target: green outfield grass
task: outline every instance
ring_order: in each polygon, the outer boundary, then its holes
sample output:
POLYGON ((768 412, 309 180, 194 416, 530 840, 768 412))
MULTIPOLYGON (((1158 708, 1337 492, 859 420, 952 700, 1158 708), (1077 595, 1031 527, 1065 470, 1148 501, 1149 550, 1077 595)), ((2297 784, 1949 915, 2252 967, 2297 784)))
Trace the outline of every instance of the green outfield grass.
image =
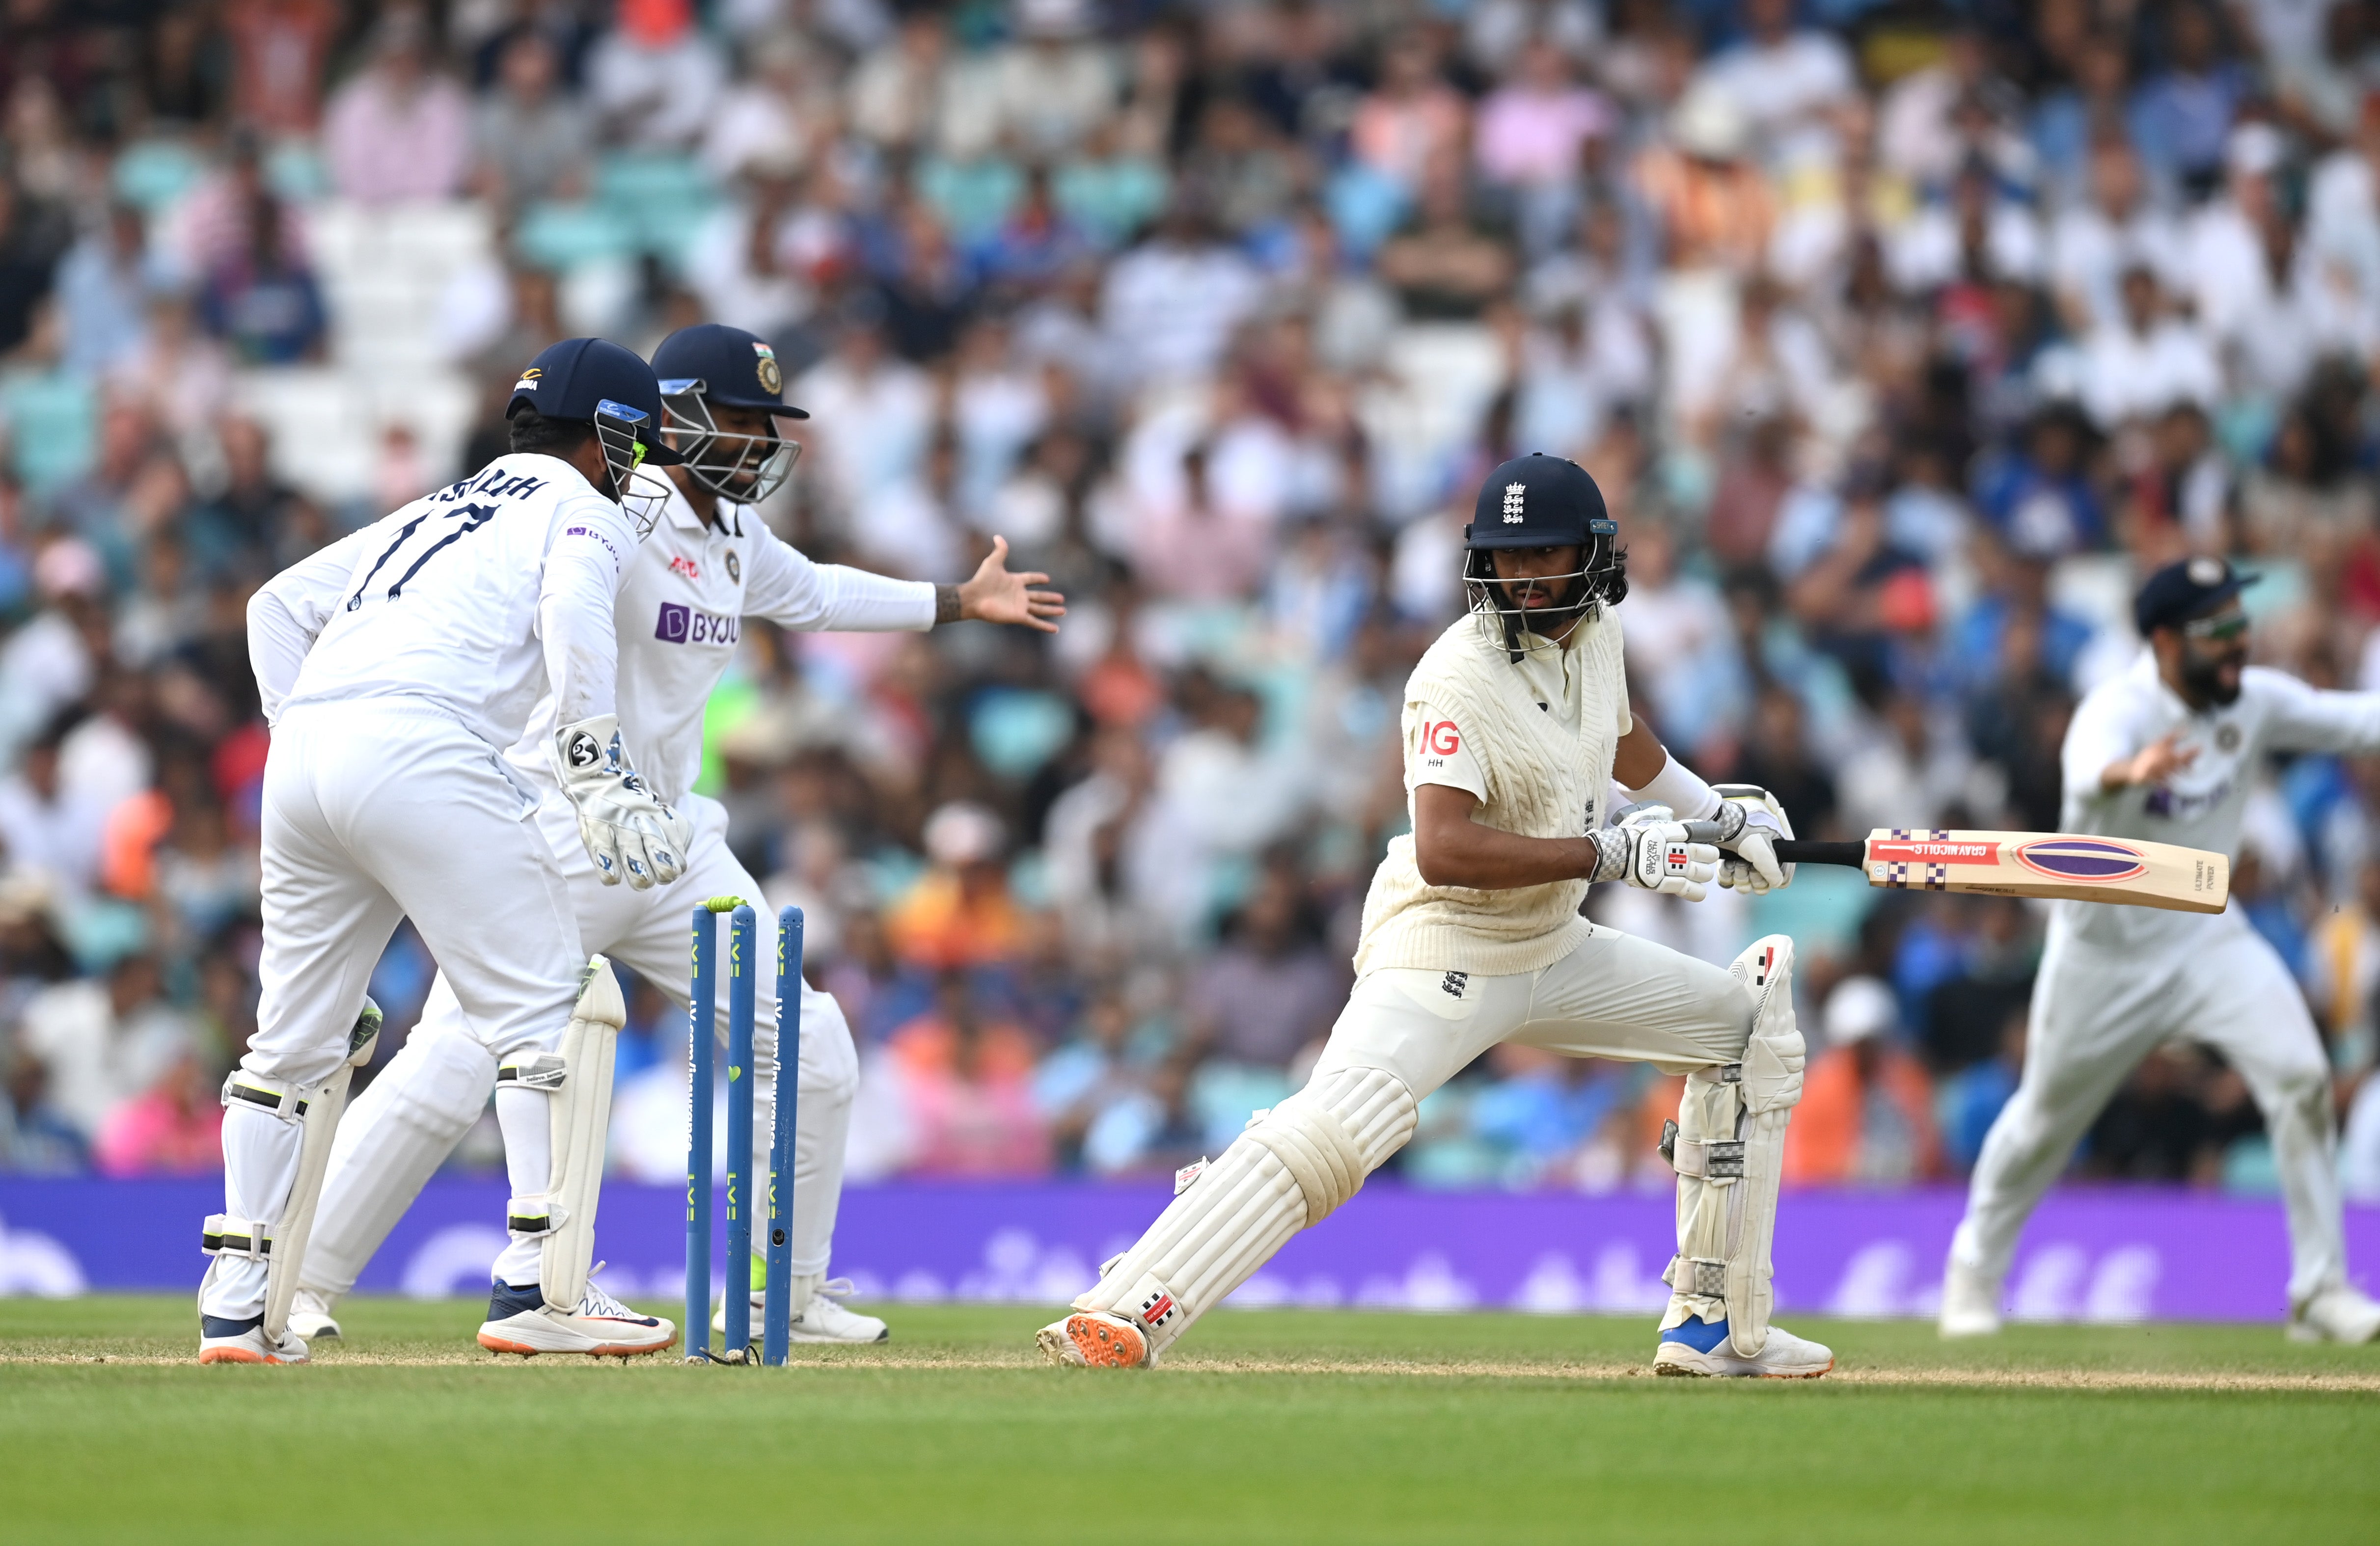
POLYGON ((348 1341, 306 1369, 197 1368, 188 1297, 0 1301, 0 1540, 636 1541, 1036 1541, 1142 1542, 1569 1540, 1912 1542, 2256 1541, 2313 1546, 2380 1537, 2380 1350, 2289 1347, 2272 1327, 2019 1328, 1993 1343, 1944 1347, 1924 1325, 1791 1321, 1838 1348, 1839 1376, 1813 1383, 1655 1380, 1645 1320, 1262 1311, 1211 1316, 1161 1371, 1123 1375, 1049 1370, 1031 1356, 1029 1336, 1048 1313, 1025 1307, 892 1308, 896 1343, 876 1349, 801 1349, 784 1371, 487 1359, 469 1345, 480 1306, 364 1299, 347 1307, 348 1341))

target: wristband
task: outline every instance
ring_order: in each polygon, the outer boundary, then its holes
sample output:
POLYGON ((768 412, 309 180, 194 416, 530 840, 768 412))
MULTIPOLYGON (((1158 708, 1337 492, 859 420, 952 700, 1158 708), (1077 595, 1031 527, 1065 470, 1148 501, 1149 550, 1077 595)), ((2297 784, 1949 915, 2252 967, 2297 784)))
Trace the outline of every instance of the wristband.
POLYGON ((1715 789, 1673 756, 1665 755, 1665 762, 1658 773, 1641 789, 1629 790, 1633 802, 1667 805, 1681 821, 1704 820, 1718 813, 1723 802, 1715 789))

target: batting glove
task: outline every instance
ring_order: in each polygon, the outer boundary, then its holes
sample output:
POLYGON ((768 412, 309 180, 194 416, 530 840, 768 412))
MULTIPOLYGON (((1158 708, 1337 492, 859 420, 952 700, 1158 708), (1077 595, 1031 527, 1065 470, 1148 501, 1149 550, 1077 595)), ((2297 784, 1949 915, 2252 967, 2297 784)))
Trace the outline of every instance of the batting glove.
POLYGON ((1643 803, 1621 813, 1619 824, 1589 835, 1598 849, 1598 861, 1590 881, 1624 880, 1631 885, 1698 901, 1705 897, 1721 857, 1718 849, 1707 843, 1689 840, 1687 824, 1675 820, 1668 806, 1643 803))
POLYGON ((558 729, 552 743, 552 758, 563 790, 577 808, 582 840, 606 887, 625 881, 638 890, 675 880, 682 873, 691 836, 688 822, 657 798, 626 763, 618 734, 616 716, 605 715, 558 729))
POLYGON ((1714 786, 1721 797, 1721 807, 1714 818, 1721 827, 1718 846, 1723 852, 1717 882, 1720 887, 1756 896, 1791 885, 1793 867, 1781 864, 1775 855, 1775 842, 1792 839, 1794 835, 1781 805, 1773 794, 1754 785, 1730 784, 1714 786))

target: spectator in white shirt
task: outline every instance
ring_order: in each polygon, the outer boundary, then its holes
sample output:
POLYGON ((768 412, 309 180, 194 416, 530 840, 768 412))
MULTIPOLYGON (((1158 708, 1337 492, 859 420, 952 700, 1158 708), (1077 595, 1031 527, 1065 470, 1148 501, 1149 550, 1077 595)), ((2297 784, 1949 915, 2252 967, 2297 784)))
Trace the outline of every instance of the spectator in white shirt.
POLYGON ((1201 211, 1184 201, 1176 205, 1156 236, 1119 259, 1109 271, 1101 299, 1102 322, 1121 352, 1143 380, 1202 380, 1211 375, 1237 326, 1252 312, 1261 296, 1261 278, 1245 258, 1212 238, 1201 211))
POLYGON ((1751 121, 1754 143, 1774 157, 1787 139, 1825 112, 1854 99, 1857 90, 1850 54, 1840 40, 1824 30, 1793 28, 1793 0, 1746 0, 1745 18, 1749 37, 1715 57, 1701 72, 1698 84, 1708 84, 1725 94, 1751 121))
POLYGON ((590 54, 587 67, 591 102, 608 139, 638 150, 677 151, 691 148, 711 124, 726 80, 726 69, 716 49, 695 25, 690 0, 623 0, 618 10, 618 25, 601 38, 590 54))
POLYGON ((192 1045, 191 1030, 185 1018, 164 1003, 156 960, 136 952, 118 961, 103 980, 75 979, 44 988, 26 1005, 19 1031, 20 1041, 50 1069, 54 1104, 86 1138, 93 1137, 117 1105, 142 1093, 192 1045))
POLYGON ((2048 277, 2067 326, 2078 332, 2121 320, 2120 274, 2129 263, 2149 266, 2165 287, 2178 291, 2187 284, 2187 254, 2180 229, 2172 217, 2151 201, 2138 159, 2128 141, 2117 135, 2095 143, 2088 167, 2088 199, 2062 210, 2051 223, 2048 239, 2048 277))
POLYGON ((2127 422, 2156 417, 2175 404, 2187 401, 2212 411, 2220 394, 2220 374, 2213 348, 2200 327, 2168 312, 2155 275, 2144 264, 2129 265, 2121 278, 2122 320, 2094 329, 2083 341, 2082 398, 2086 410, 2102 429, 2112 429, 2127 422))
POLYGON ((875 493, 909 481, 920 473, 933 428, 936 409, 934 384, 924 371, 893 355, 887 345, 880 314, 863 304, 855 307, 834 353, 799 380, 787 396, 811 410, 817 423, 808 435, 829 495, 839 510, 856 518, 875 493))

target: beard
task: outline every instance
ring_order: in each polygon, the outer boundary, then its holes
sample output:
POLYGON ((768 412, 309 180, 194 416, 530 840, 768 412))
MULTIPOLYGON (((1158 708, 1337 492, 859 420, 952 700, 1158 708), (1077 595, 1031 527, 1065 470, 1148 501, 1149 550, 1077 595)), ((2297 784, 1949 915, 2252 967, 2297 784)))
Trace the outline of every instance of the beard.
POLYGON ((2192 651, 2185 650, 2180 671, 2183 682, 2194 696, 2216 706, 2228 706, 2238 699, 2241 691, 2240 670, 2243 663, 2233 654, 2201 656, 2192 651))

